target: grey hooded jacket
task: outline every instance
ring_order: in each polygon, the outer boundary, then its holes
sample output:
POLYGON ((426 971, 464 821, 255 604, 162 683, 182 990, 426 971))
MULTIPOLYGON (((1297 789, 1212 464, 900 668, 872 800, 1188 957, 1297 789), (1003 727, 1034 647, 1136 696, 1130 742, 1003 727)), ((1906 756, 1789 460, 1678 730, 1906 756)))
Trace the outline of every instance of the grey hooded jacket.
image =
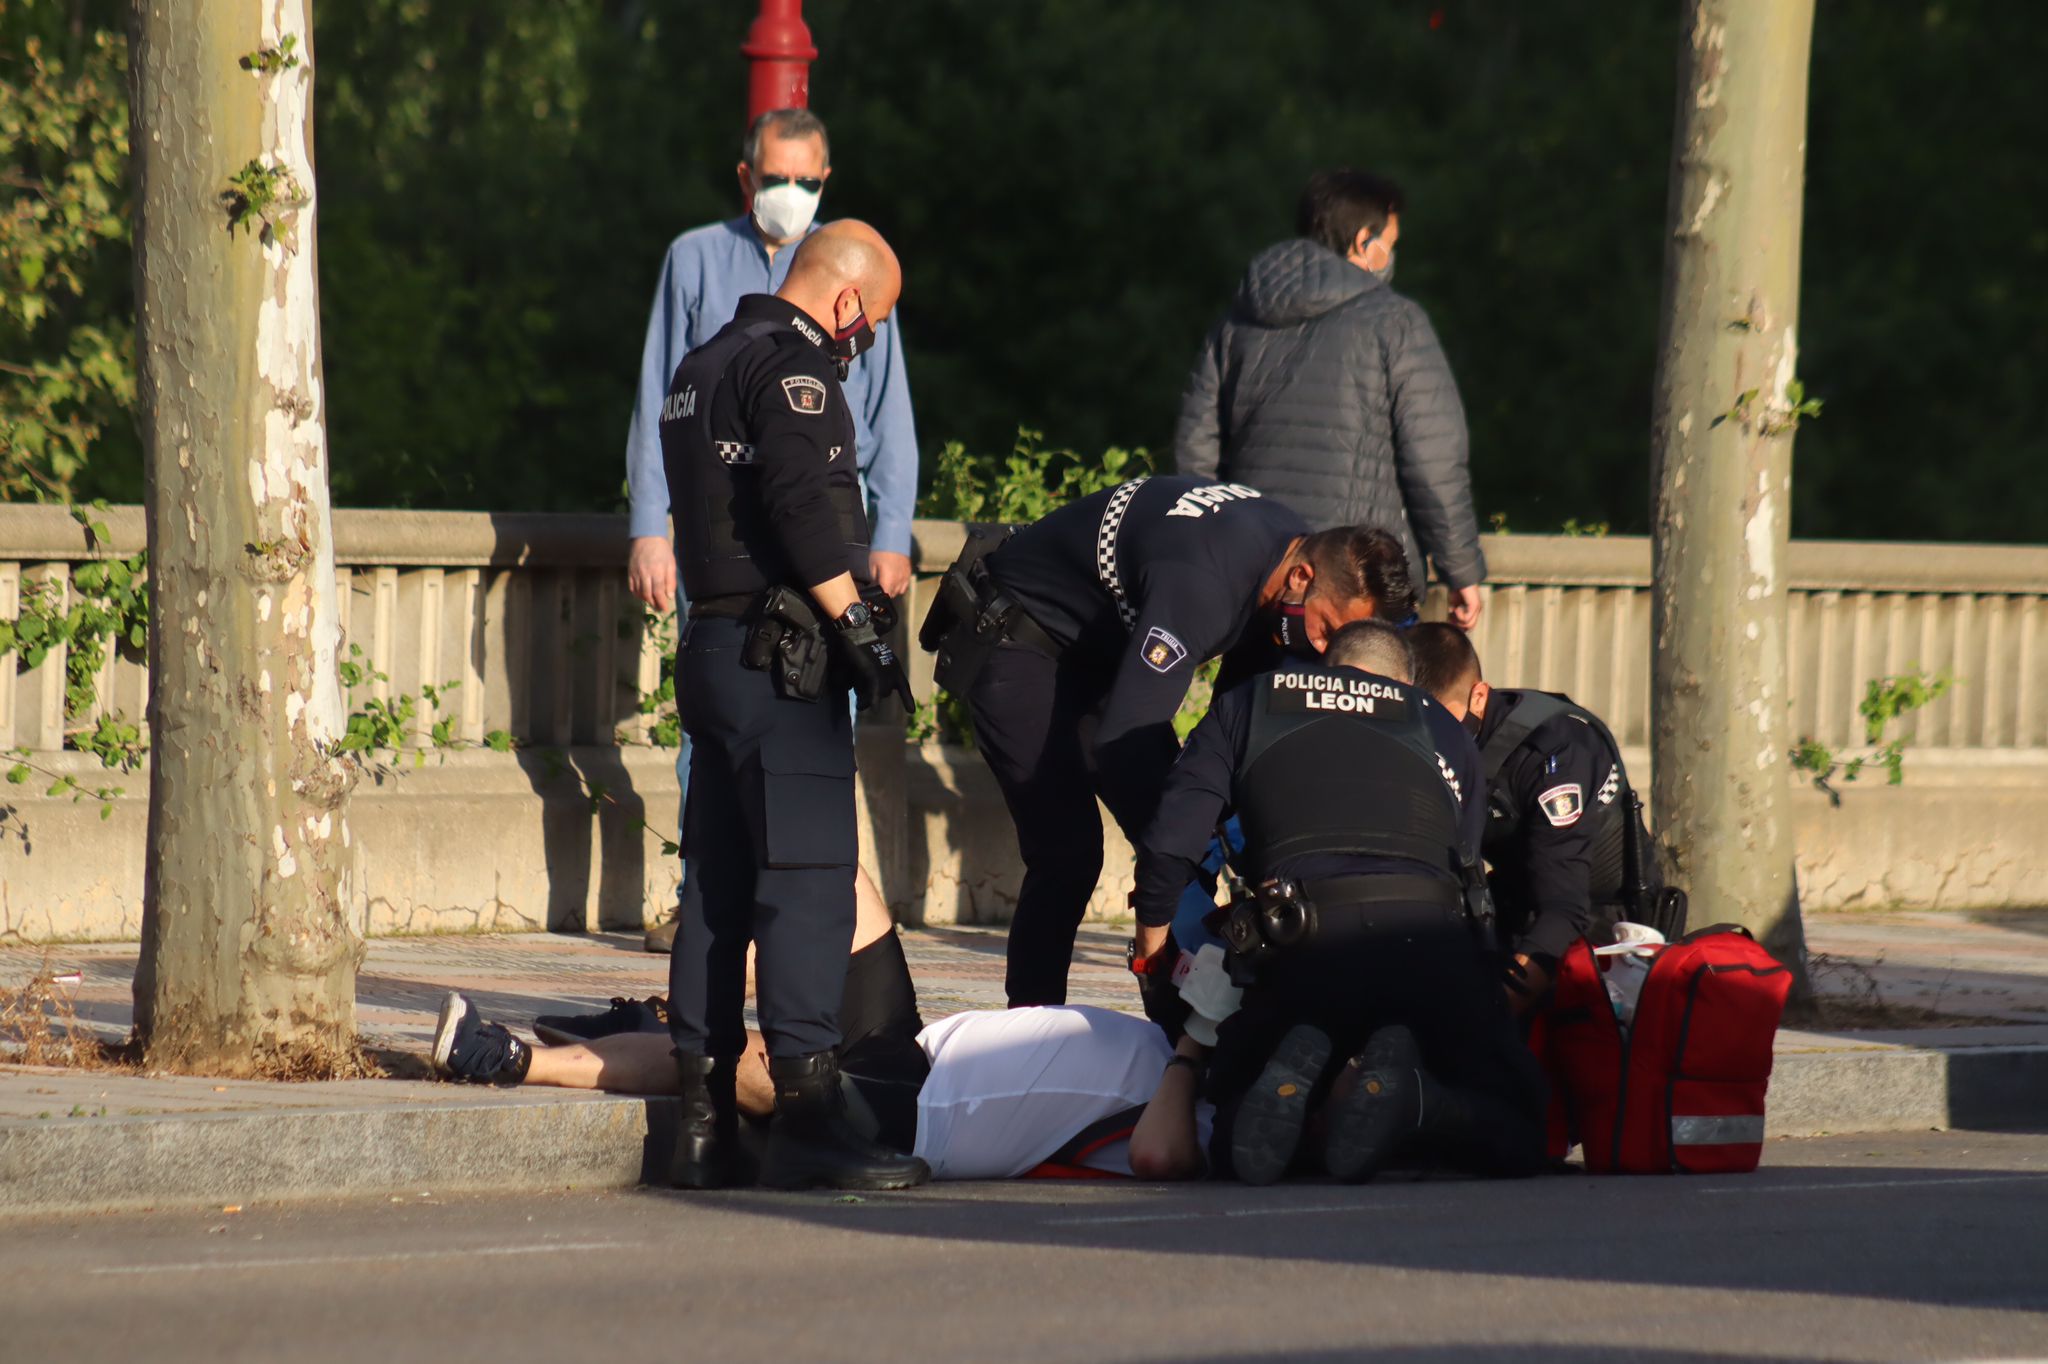
POLYGON ((1299 239, 1270 246, 1252 260, 1229 314, 1212 331, 1189 379, 1176 436, 1177 471, 1250 485, 1290 506, 1316 528, 1361 524, 1399 531, 1420 587, 1425 552, 1450 587, 1474 586, 1485 578, 1469 479, 1467 429, 1459 393, 1438 339, 1421 307, 1318 243, 1299 239))

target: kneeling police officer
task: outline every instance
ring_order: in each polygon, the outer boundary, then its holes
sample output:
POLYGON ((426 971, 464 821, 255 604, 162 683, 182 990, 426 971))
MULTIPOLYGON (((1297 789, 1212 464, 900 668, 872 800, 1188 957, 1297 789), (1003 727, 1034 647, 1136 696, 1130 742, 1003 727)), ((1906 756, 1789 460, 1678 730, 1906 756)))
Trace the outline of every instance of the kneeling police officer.
MULTIPOLYGON (((1517 1036, 1488 959, 1488 908, 1477 856, 1485 797, 1477 753, 1458 723, 1409 681, 1412 664, 1402 633, 1371 619, 1336 631, 1322 661, 1268 673, 1222 695, 1191 735, 1139 846, 1135 898, 1142 952, 1159 942, 1221 816, 1234 807, 1245 838, 1238 864, 1258 891, 1233 903, 1223 927, 1243 1005, 1220 1022, 1207 1088, 1219 1111, 1210 1164, 1259 1185, 1279 1178, 1294 1160, 1311 1107, 1327 1096, 1324 1165, 1342 1180, 1366 1179, 1400 1148, 1418 1138, 1452 1162, 1488 1175, 1526 1175, 1543 1167, 1545 1085, 1533 1057, 1517 1036)), ((1194 1058, 1201 1048, 1184 1036, 1179 1055, 1194 1058)))
POLYGON ((1492 867, 1490 884, 1508 957, 1506 981, 1510 1001, 1519 1015, 1544 1001, 1563 952, 1582 934, 1598 945, 1611 940, 1615 923, 1624 919, 1657 927, 1673 940, 1684 932, 1686 907, 1684 892, 1663 886, 1642 819, 1642 803, 1630 783, 1618 744, 1601 718, 1560 693, 1490 687, 1483 679, 1479 655, 1465 632, 1449 624, 1429 623, 1409 631, 1418 684, 1464 725, 1478 743, 1488 784, 1490 810, 1481 852, 1492 867))
POLYGON ((749 1180, 738 1145, 735 1069, 746 1043, 743 1010, 747 943, 758 944, 757 1005, 777 1098, 759 1180, 778 1187, 903 1188, 926 1180, 925 1163, 870 1143, 847 1123, 838 1073, 839 1007, 855 920, 855 766, 848 686, 864 710, 889 693, 911 699, 900 661, 882 636, 886 604, 869 577, 866 516, 857 485, 854 426, 839 380, 895 305, 901 271, 886 242, 866 224, 841 220, 804 240, 778 293, 743 297, 732 322, 681 362, 664 403, 660 428, 689 613, 677 669, 681 718, 693 746, 682 850, 688 866, 671 969, 670 1018, 683 1102, 671 1181, 687 1188, 719 1187, 749 1180))
POLYGON ((1246 486, 1157 474, 1079 499, 1020 529, 978 528, 940 588, 919 639, 938 654, 936 680, 971 705, 976 742, 1004 794, 1025 868, 1009 935, 1006 990, 1011 1007, 1064 1003, 1075 935, 1101 872, 1104 845, 1097 796, 1133 839, 1146 827, 1179 747, 1172 721, 1200 664, 1222 655, 1219 689, 1292 656, 1314 661, 1328 636, 1344 623, 1372 616, 1400 621, 1413 613, 1415 596, 1401 542, 1385 531, 1348 527, 1311 533, 1296 512, 1246 486))

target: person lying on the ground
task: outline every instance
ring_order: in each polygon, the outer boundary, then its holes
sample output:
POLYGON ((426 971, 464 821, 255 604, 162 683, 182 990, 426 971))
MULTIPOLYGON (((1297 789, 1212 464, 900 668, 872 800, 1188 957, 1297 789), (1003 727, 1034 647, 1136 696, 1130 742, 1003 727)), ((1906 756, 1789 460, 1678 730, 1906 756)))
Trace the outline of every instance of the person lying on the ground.
MULTIPOLYGON (((906 961, 892 924, 878 904, 862 908, 840 1013, 845 1037, 841 1068, 850 1116, 872 1139, 923 1158, 938 1178, 965 1179, 1087 1172, 1179 1179, 1201 1173, 1200 1145, 1213 1109, 1191 1105, 1174 1110, 1193 1160, 1133 1155, 1131 1136, 1144 1106, 1167 1077, 1181 1073, 1162 1031, 1144 1019, 1083 1005, 960 1013, 924 1028, 906 961)), ((679 1086, 666 1032, 621 1031, 564 1046, 532 1047, 500 1024, 484 1021, 465 995, 448 995, 432 1047, 435 1069, 450 1078, 478 1083, 540 1085, 674 1096, 679 1086)), ((750 1120, 766 1119, 774 1106, 760 1037, 751 1031, 738 1075, 737 1105, 750 1120)), ((1154 1139, 1149 1150, 1174 1152, 1173 1142, 1154 1139)))

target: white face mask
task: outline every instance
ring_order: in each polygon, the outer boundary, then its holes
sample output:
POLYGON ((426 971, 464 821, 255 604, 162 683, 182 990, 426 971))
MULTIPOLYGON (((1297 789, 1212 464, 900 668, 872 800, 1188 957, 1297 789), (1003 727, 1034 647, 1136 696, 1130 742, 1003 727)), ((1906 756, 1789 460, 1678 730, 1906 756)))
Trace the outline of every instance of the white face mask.
POLYGON ((759 192, 754 197, 752 211, 754 221, 764 237, 779 242, 794 240, 808 230, 815 218, 821 194, 808 192, 793 184, 780 184, 759 192))

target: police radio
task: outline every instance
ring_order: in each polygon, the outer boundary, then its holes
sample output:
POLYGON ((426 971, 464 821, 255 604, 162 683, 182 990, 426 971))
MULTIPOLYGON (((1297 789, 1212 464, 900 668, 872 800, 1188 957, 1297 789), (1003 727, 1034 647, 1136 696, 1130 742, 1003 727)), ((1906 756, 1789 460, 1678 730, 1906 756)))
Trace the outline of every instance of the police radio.
POLYGON ((1220 931, 1234 959, 1253 968, 1276 952, 1300 946, 1314 938, 1318 924, 1315 907, 1294 880, 1274 877, 1262 883, 1250 896, 1240 892, 1233 900, 1220 931))

